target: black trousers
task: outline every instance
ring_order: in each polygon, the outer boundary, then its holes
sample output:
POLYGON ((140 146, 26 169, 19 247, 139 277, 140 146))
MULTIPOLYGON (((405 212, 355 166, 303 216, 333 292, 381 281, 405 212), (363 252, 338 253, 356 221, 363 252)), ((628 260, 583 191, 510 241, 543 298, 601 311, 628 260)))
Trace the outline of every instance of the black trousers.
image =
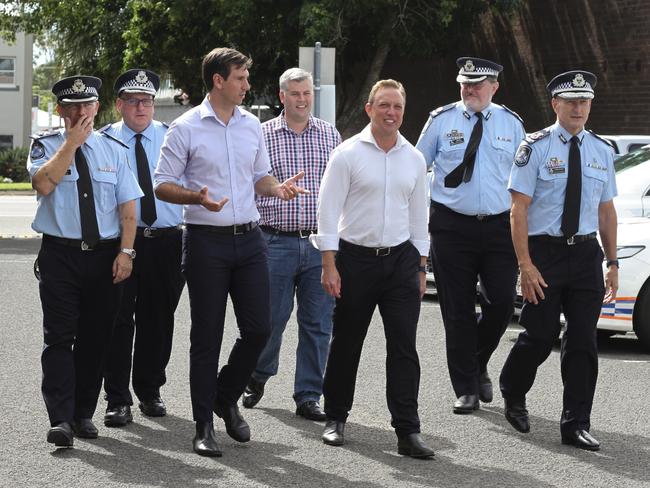
POLYGON ((133 389, 139 400, 148 401, 159 395, 159 388, 166 383, 165 370, 171 355, 175 313, 185 281, 181 271, 181 256, 182 234, 180 228, 177 232, 153 238, 137 236, 134 245, 137 253, 131 277, 124 282, 124 291, 109 350, 104 371, 104 388, 109 406, 120 405, 132 405, 133 401, 129 388, 133 358, 132 379, 133 389))
POLYGON ((513 314, 517 271, 517 262, 512 243, 508 212, 480 220, 475 217, 462 215, 437 204, 431 207, 429 226, 431 237, 431 256, 446 336, 447 363, 453 388, 456 396, 478 393, 478 376, 487 370, 487 365, 513 314), (479 300, 481 312, 478 318, 475 310, 477 281, 481 282, 479 300))
POLYGON ((416 345, 416 333, 420 310, 419 280, 417 273, 420 257, 418 252, 412 244, 408 243, 385 257, 371 257, 355 255, 341 248, 336 256, 336 265, 341 278, 341 297, 337 298, 333 318, 333 333, 324 381, 324 409, 329 419, 345 421, 353 403, 357 372, 364 340, 375 309, 378 305, 383 321, 387 347, 386 366, 386 386, 388 407, 392 417, 392 425, 399 436, 420 432, 420 423, 418 415, 418 397, 420 377, 420 368, 416 345))
POLYGON ((227 405, 236 403, 256 366, 258 358, 270 335, 270 298, 267 259, 267 246, 260 229, 256 228, 242 235, 221 235, 202 229, 193 228, 184 230, 182 268, 187 281, 191 311, 190 352, 190 383, 193 417, 196 422, 210 422, 213 418, 213 409, 215 402, 227 405), (227 300, 230 294, 240 335, 231 351, 227 364, 218 370, 227 300))
POLYGON ((561 329, 560 312, 564 313, 566 324, 561 346, 561 373, 564 387, 561 429, 567 433, 575 429, 589 429, 591 412, 598 372, 596 326, 601 309, 604 295, 604 281, 602 269, 603 253, 596 239, 570 246, 529 240, 530 257, 548 285, 544 290, 545 298, 536 305, 525 301, 519 322, 525 329, 519 336, 504 365, 500 380, 500 388, 505 399, 523 400, 533 384, 538 366, 544 362, 549 355, 561 329))
POLYGON ((44 346, 41 357, 43 375, 42 380, 42 390, 51 425, 93 416, 101 387, 103 363, 118 308, 122 286, 112 284, 112 265, 118 249, 108 248, 89 251, 52 242, 44 239, 38 257, 40 272, 39 289, 43 313, 44 346))

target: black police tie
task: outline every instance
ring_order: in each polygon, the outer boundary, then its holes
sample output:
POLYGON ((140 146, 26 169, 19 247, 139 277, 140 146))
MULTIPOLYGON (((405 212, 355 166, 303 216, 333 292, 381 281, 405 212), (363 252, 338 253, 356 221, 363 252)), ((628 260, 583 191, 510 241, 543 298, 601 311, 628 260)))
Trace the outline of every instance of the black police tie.
POLYGON ((479 118, 474 126, 470 138, 461 163, 445 177, 445 187, 450 188, 456 188, 463 182, 468 183, 471 179, 474 169, 476 154, 482 137, 483 129, 483 115, 480 111, 474 114, 479 118))
POLYGON ((157 217, 150 171, 147 156, 141 141, 142 134, 135 134, 136 139, 135 150, 139 184, 144 194, 140 201, 141 216, 141 220, 149 226, 153 225, 157 217))
POLYGON ((568 174, 565 197, 561 227, 564 236, 568 238, 573 236, 577 233, 579 226, 582 178, 581 171, 581 159, 579 145, 579 140, 577 136, 573 136, 570 141, 571 143, 569 154, 569 159, 568 174))
POLYGON ((92 185, 89 171, 87 161, 80 147, 75 151, 75 163, 79 177, 77 181, 82 239, 89 248, 93 248, 98 242, 100 237, 96 215, 94 198, 92 185))

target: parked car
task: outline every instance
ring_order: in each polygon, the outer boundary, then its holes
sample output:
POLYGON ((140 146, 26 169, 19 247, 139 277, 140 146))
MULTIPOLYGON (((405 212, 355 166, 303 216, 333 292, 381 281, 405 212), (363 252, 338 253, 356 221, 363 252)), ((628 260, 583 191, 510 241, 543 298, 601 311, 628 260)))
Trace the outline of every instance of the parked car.
POLYGON ((646 216, 650 216, 650 145, 620 157, 615 161, 616 177, 618 195, 614 201, 619 218, 646 216))
POLYGON ((602 135, 601 137, 605 138, 613 144, 615 152, 618 156, 623 155, 641 148, 646 145, 650 144, 650 135, 602 135))

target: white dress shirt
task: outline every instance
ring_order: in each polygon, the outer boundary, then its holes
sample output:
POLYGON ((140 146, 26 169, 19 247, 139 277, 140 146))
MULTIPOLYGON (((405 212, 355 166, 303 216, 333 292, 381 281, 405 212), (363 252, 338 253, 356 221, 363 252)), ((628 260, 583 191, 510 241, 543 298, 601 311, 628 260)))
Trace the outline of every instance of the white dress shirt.
POLYGON ((393 247, 409 239, 423 257, 428 255, 429 243, 427 226, 428 208, 426 165, 422 154, 398 133, 397 144, 386 153, 378 146, 368 125, 359 133, 336 148, 332 153, 321 183, 318 205, 318 233, 310 236, 311 243, 321 251, 338 250, 339 238, 354 244, 369 247, 393 247))
POLYGON ((207 185, 209 197, 216 202, 227 196, 229 200, 220 212, 213 212, 200 205, 184 205, 184 219, 186 223, 220 226, 227 226, 260 220, 256 205, 254 183, 270 173, 269 157, 264 142, 259 119, 236 106, 228 124, 224 124, 215 113, 206 96, 202 104, 183 114, 171 124, 165 136, 154 178, 154 188, 167 181, 178 185, 183 180, 186 188, 196 191, 207 185))

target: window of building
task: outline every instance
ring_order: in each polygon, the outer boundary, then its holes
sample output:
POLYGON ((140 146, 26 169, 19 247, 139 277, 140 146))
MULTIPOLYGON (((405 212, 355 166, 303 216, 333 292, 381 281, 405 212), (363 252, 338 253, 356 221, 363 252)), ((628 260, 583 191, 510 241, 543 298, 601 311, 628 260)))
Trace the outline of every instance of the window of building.
POLYGON ((15 58, 4 57, 0 57, 0 85, 15 85, 15 58))
POLYGON ((0 135, 0 151, 4 150, 5 149, 12 149, 13 147, 13 135, 0 135))

